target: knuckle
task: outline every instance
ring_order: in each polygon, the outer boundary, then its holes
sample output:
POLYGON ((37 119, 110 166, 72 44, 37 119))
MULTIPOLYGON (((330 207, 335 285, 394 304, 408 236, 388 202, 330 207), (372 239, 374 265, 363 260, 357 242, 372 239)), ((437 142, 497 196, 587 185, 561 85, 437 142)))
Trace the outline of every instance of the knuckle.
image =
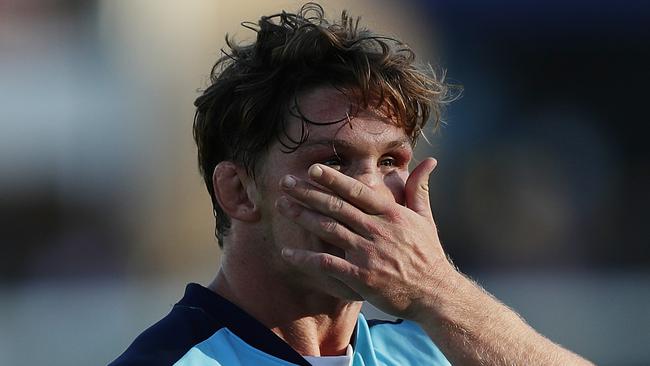
POLYGON ((402 221, 402 206, 390 206, 392 207, 388 207, 383 210, 383 215, 391 221, 400 222, 402 221))
POLYGON ((328 233, 332 233, 336 231, 338 226, 337 222, 333 220, 321 220, 320 225, 322 230, 328 233))
POLYGON ((340 197, 334 196, 330 196, 327 200, 327 207, 329 211, 336 212, 342 210, 344 202, 343 201, 340 197))
POLYGON ((310 198, 314 197, 314 191, 308 187, 300 187, 302 188, 300 193, 307 199, 312 199, 310 198))
POLYGON ((381 240, 385 235, 386 229, 386 225, 384 225, 377 223, 373 222, 365 225, 366 229, 368 233, 367 238, 369 241, 374 242, 378 240, 381 240))
POLYGON ((331 257, 323 255, 319 257, 318 267, 322 270, 328 270, 332 268, 334 264, 333 260, 331 257))
POLYGON ((365 191, 365 187, 362 185, 364 184, 356 183, 351 188, 349 193, 350 197, 355 198, 359 198, 363 195, 365 191))
POLYGON ((369 284, 372 278, 372 277, 369 271, 360 269, 359 269, 353 274, 356 279, 363 283, 369 284))

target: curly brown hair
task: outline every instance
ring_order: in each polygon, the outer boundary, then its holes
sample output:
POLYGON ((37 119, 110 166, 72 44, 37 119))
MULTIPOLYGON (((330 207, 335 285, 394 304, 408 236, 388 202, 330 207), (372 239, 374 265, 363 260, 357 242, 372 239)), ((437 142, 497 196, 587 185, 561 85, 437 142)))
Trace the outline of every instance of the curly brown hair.
POLYGON ((414 145, 428 119, 432 120, 434 130, 439 126, 448 88, 442 77, 438 77, 431 67, 421 68, 415 65, 415 54, 407 45, 396 39, 379 35, 359 26, 360 18, 353 18, 344 10, 339 23, 325 20, 323 8, 316 3, 307 3, 296 14, 283 12, 261 17, 257 24, 245 22, 241 25, 257 32, 257 39, 253 44, 238 45, 226 34, 226 43, 229 48, 213 67, 210 76, 211 84, 195 102, 196 110, 193 133, 198 149, 199 168, 212 199, 216 224, 215 234, 221 246, 231 224, 230 219, 217 203, 212 183, 212 173, 220 161, 232 161, 243 166, 254 179, 258 164, 274 141, 280 141, 288 153, 294 151, 308 136, 307 124, 320 124, 303 117, 303 135, 297 140, 287 135, 286 121, 299 92, 326 85, 352 91, 355 106, 365 109, 369 107, 380 108, 387 111, 396 125, 403 128, 414 145))

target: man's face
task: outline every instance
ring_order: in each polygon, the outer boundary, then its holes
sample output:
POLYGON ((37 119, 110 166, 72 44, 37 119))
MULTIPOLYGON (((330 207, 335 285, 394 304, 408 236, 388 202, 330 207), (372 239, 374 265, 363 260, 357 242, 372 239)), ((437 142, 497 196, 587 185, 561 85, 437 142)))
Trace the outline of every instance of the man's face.
MULTIPOLYGON (((342 122, 329 125, 306 124, 309 131, 309 138, 292 153, 283 152, 283 147, 278 141, 272 146, 262 164, 257 181, 260 200, 261 218, 265 240, 263 254, 269 259, 267 263, 281 273, 287 274, 287 280, 305 285, 307 290, 318 288, 327 290, 334 287, 331 279, 294 272, 280 257, 281 249, 285 247, 332 253, 344 257, 345 253, 338 248, 321 240, 279 213, 275 205, 276 200, 284 195, 280 187, 280 180, 288 174, 309 182, 308 169, 312 164, 319 163, 331 166, 369 186, 378 195, 389 196, 402 205, 404 201, 404 186, 409 173, 408 165, 412 157, 412 147, 404 130, 389 123, 388 119, 375 111, 361 110, 348 119, 345 114, 350 110, 350 100, 339 91, 333 88, 321 87, 299 95, 298 100, 300 112, 311 121, 322 122, 337 120, 342 116, 346 117, 342 122)), ((294 140, 299 139, 302 121, 290 115, 289 134, 294 140)))

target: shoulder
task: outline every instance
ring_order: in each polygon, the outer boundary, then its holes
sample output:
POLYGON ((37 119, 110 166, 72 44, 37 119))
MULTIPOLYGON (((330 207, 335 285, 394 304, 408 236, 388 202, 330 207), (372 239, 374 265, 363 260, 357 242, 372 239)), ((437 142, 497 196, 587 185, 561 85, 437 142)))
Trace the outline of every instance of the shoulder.
POLYGON ((110 366, 143 365, 171 365, 184 356, 192 347, 208 338, 222 327, 220 322, 209 315, 200 306, 194 306, 184 301, 192 290, 189 284, 185 296, 181 301, 174 306, 169 314, 140 334, 126 350, 123 354, 110 364, 110 366))
POLYGON ((110 365, 114 366, 157 365, 253 365, 277 363, 281 360, 293 365, 309 365, 297 352, 261 323, 224 297, 202 286, 195 284, 188 284, 184 297, 178 302, 167 316, 142 333, 124 353, 110 365))

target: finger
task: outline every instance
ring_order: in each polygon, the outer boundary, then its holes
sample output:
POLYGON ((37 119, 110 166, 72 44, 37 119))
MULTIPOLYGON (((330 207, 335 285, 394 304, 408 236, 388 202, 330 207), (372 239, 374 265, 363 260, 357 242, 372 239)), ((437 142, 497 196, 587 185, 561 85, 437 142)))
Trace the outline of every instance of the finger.
POLYGON ((407 180, 405 186, 406 205, 408 208, 425 217, 432 218, 432 214, 430 202, 428 181, 431 173, 435 168, 437 164, 436 160, 432 158, 428 158, 423 161, 412 171, 407 180))
POLYGON ((281 197, 277 200, 276 205, 280 213, 290 218, 299 225, 322 240, 346 251, 351 251, 357 249, 364 238, 353 232, 333 218, 321 214, 304 207, 296 203, 290 202, 287 197, 281 197))
POLYGON ((373 192, 372 189, 363 183, 351 177, 347 176, 332 168, 322 164, 314 164, 309 169, 309 176, 316 182, 325 187, 368 214, 381 214, 387 205, 381 197, 373 192))
POLYGON ((366 220, 367 216, 363 211, 347 202, 337 195, 330 192, 326 192, 305 181, 289 175, 281 179, 281 188, 289 195, 301 203, 313 209, 342 223, 358 234, 366 236, 368 232, 366 220))
POLYGON ((357 282, 359 276, 360 268, 344 259, 331 254, 300 249, 286 248, 282 248, 282 255, 288 262, 306 272, 315 273, 324 273, 339 280, 348 286, 357 282))

